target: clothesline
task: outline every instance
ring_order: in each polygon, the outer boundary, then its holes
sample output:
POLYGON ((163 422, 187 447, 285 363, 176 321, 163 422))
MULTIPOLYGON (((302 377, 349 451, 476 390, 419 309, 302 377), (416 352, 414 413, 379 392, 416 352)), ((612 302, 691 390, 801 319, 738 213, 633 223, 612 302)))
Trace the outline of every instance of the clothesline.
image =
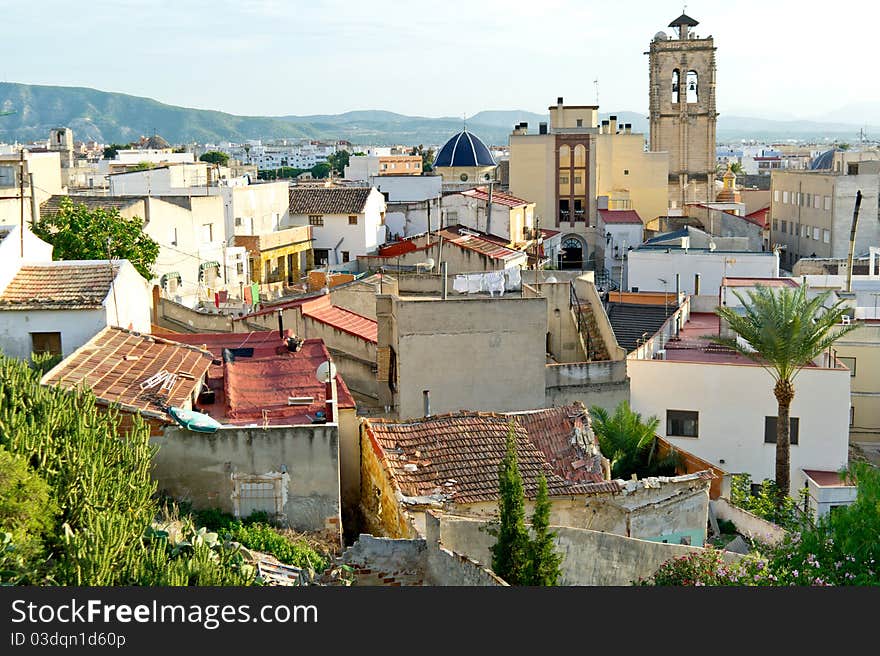
POLYGON ((507 270, 468 274, 460 274, 455 277, 453 283, 453 290, 458 293, 469 294, 487 292, 492 296, 497 292, 500 296, 506 291, 519 289, 521 285, 521 277, 519 268, 511 268, 507 270))

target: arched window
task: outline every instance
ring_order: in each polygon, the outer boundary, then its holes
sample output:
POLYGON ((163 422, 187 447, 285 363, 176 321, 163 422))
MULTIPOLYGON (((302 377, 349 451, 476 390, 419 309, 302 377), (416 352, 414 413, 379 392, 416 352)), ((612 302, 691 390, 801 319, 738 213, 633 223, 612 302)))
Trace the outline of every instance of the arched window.
POLYGON ((675 104, 679 103, 680 76, 678 69, 674 69, 672 75, 672 95, 671 102, 675 104))
POLYGON ((698 75, 696 71, 690 70, 687 74, 687 85, 686 92, 687 103, 698 103, 698 75))
POLYGON ((559 150, 559 164, 560 168, 569 168, 571 163, 570 156, 570 148, 566 145, 562 145, 559 150))
POLYGON ((574 167, 586 167, 586 149, 584 145, 579 144, 574 147, 574 167))

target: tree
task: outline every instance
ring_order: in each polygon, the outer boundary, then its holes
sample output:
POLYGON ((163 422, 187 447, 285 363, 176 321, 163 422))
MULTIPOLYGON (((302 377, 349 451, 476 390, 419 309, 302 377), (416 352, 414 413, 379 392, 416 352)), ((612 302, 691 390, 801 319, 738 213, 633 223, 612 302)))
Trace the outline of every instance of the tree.
POLYGON ((129 146, 115 143, 113 143, 104 148, 103 155, 104 159, 113 159, 117 157, 118 150, 123 150, 129 148, 129 146))
POLYGON ((798 372, 806 365, 812 362, 841 336, 854 329, 855 325, 839 325, 847 311, 842 300, 825 307, 831 292, 826 291, 808 300, 805 285, 795 289, 784 287, 774 290, 758 284, 754 291, 748 291, 748 300, 734 292, 742 304, 744 313, 729 307, 720 307, 715 311, 746 344, 741 343, 737 338, 712 336, 712 340, 737 352, 763 366, 771 375, 775 382, 773 390, 778 406, 776 426, 776 481, 778 497, 777 504, 781 507, 790 489, 790 407, 795 395, 794 380, 798 372))
POLYGON ((330 175, 331 169, 331 165, 327 163, 323 162, 317 164, 310 169, 313 178, 317 179, 321 179, 326 178, 330 175))
POLYGON ((209 151, 202 154, 199 158, 200 161, 223 166, 227 166, 230 157, 227 153, 219 151, 209 151))
POLYGON ((526 579, 529 551, 529 536, 525 524, 524 496, 523 481, 518 467, 516 449, 516 436, 514 420, 510 420, 506 441, 506 451, 499 468, 499 524, 494 533, 497 539, 492 548, 492 569, 499 576, 512 585, 518 585, 526 579))
POLYGON ((157 164, 147 161, 140 161, 130 170, 135 171, 140 171, 149 170, 155 168, 157 164))
POLYGON ((419 146, 411 148, 410 155, 420 155, 422 158, 422 171, 423 173, 432 171, 432 166, 434 158, 434 149, 432 148, 425 150, 423 145, 420 144, 419 146))
POLYGON ((549 497, 545 475, 541 474, 539 479, 538 488, 532 520, 532 528, 533 536, 529 542, 528 563, 525 581, 525 585, 542 586, 551 586, 556 585, 561 575, 560 567, 562 559, 561 555, 557 552, 553 541, 556 536, 555 532, 549 531, 551 503, 549 497))
POLYGON ((341 176, 344 175, 344 167, 348 165, 350 160, 350 155, 348 151, 344 150, 339 150, 328 156, 327 161, 334 172, 341 176))
POLYGON ((74 205, 70 198, 63 198, 57 214, 50 215, 32 226, 34 234, 53 245, 53 257, 57 260, 105 260, 111 257, 129 260, 141 275, 148 280, 152 278, 151 268, 158 257, 159 245, 142 231, 143 221, 139 218, 125 219, 116 208, 97 208, 92 210, 83 204, 74 205))
POLYGON ((629 478, 633 473, 645 475, 655 462, 652 448, 654 444, 659 423, 659 418, 651 417, 643 421, 641 415, 631 409, 627 401, 623 401, 616 407, 613 416, 604 408, 597 406, 590 407, 592 423, 602 454, 610 461, 612 478, 629 478))

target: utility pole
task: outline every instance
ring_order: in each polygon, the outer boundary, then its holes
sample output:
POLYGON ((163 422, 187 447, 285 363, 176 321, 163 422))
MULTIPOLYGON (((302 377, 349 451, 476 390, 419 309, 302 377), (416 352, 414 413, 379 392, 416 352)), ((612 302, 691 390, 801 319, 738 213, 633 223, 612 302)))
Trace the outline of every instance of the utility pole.
POLYGON ((852 272, 854 257, 855 244, 858 221, 859 211, 862 198, 861 190, 857 190, 853 215, 850 240, 847 274, 847 281, 846 292, 852 292, 852 272))
POLYGON ((20 149, 19 174, 19 189, 20 211, 20 257, 24 258, 24 192, 24 178, 25 174, 24 161, 24 148, 20 149))

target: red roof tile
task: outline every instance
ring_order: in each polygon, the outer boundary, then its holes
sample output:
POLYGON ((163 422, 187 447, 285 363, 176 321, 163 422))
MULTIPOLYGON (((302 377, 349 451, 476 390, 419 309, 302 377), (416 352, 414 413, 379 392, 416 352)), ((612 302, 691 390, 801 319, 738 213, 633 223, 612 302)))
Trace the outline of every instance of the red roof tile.
MULTIPOLYGON (((506 206, 512 208, 519 207, 525 205, 531 204, 531 202, 514 196, 509 194, 493 190, 492 195, 492 203, 506 206)), ((483 201, 488 201, 489 194, 486 187, 478 187, 461 192, 462 195, 474 198, 483 201)))
POLYGON ((170 421, 158 402, 159 398, 167 405, 188 407, 189 400, 199 389, 212 361, 211 353, 189 345, 113 327, 107 327, 45 375, 40 383, 70 389, 81 386, 91 390, 102 404, 115 403, 130 411, 138 411, 170 421), (164 393, 158 388, 141 389, 140 384, 163 370, 178 376, 170 392, 164 393))
POLYGON ((852 482, 843 480, 838 472, 818 470, 809 470, 805 469, 802 471, 820 487, 848 487, 856 485, 852 482))
MULTIPOLYGON (((460 503, 496 500, 498 496, 498 470, 506 448, 506 440, 511 420, 510 416, 495 413, 461 412, 402 422, 383 420, 364 420, 367 432, 377 453, 387 464, 389 472, 402 494, 411 497, 438 497, 460 503)), ((592 483, 566 481, 556 471, 530 437, 526 423, 531 423, 533 428, 540 430, 539 422, 550 421, 545 417, 522 421, 514 416, 513 429, 516 435, 518 463, 527 497, 533 498, 536 494, 539 477, 545 475, 550 496, 566 496, 587 494, 616 493, 620 491, 619 483, 611 481, 592 483)), ((551 435, 545 441, 554 442, 551 435)))
POLYGON ((348 310, 332 305, 329 294, 301 306, 302 316, 310 318, 369 342, 377 343, 378 332, 377 321, 368 318, 348 310))
MULTIPOLYGON (((217 363, 210 368, 207 386, 216 393, 213 404, 200 404, 199 408, 222 423, 235 424, 261 423, 265 420, 271 425, 310 423, 318 411, 324 411, 326 398, 325 385, 317 380, 315 374, 319 365, 331 358, 322 339, 305 339, 299 351, 289 352, 285 342, 279 339, 277 331, 259 331, 248 333, 198 334, 179 335, 180 340, 197 345, 206 345, 212 352, 217 363), (252 349, 254 353, 223 358, 224 349, 252 349), (288 397, 312 397, 312 401, 305 405, 288 405, 288 397)), ((341 377, 336 375, 337 408, 356 408, 354 399, 341 377)))
POLYGON ((604 210, 600 209, 599 214, 603 222, 607 224, 632 224, 643 225, 643 221, 635 210, 604 210))
POLYGON ((521 252, 508 248, 498 241, 486 235, 481 234, 476 231, 460 226, 452 226, 439 231, 439 235, 443 237, 444 242, 451 243, 465 249, 477 252, 491 259, 506 260, 521 256, 521 252))
POLYGON ((111 266, 108 262, 94 261, 74 261, 22 266, 0 296, 0 310, 63 310, 100 309, 110 290, 111 284, 118 274, 120 266, 117 262, 111 266))

